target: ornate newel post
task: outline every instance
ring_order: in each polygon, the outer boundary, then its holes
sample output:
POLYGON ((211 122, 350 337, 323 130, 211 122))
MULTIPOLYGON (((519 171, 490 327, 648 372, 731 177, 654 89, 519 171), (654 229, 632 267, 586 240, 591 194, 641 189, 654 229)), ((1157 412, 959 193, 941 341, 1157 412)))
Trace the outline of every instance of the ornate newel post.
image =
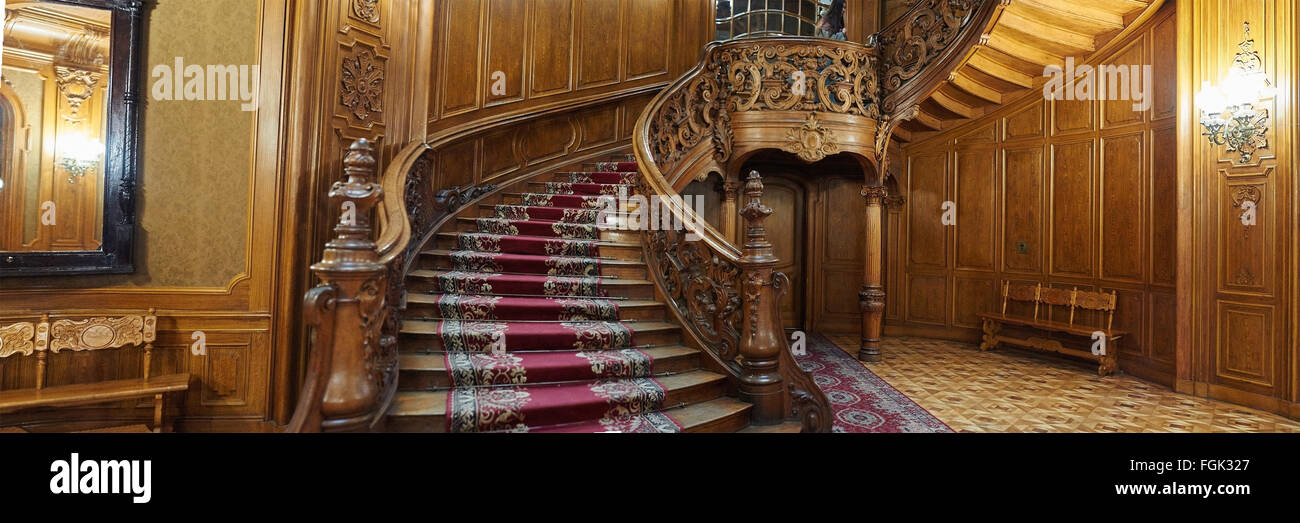
POLYGON ((740 390, 741 398, 754 404, 752 419, 755 424, 778 423, 785 419, 784 404, 784 392, 780 367, 781 352, 786 345, 780 314, 779 291, 773 269, 778 260, 773 254, 772 244, 767 240, 763 222, 773 211, 761 202, 763 185, 757 171, 751 171, 743 191, 749 200, 738 213, 745 218, 747 231, 741 263, 744 276, 743 291, 743 329, 741 333, 739 349, 742 368, 740 390))
POLYGON ((862 328, 860 350, 857 359, 868 362, 875 362, 883 360, 880 348, 885 302, 882 273, 883 260, 882 247, 883 206, 887 193, 885 186, 864 186, 861 193, 865 200, 866 249, 863 286, 859 294, 859 302, 862 315, 862 328))
POLYGON ((372 181, 377 167, 370 142, 362 138, 351 144, 344 160, 345 181, 334 182, 329 197, 340 213, 335 238, 327 243, 321 261, 310 267, 323 283, 307 295, 304 316, 318 328, 310 350, 316 351, 318 345, 327 344, 332 350, 322 376, 325 381, 320 406, 321 427, 328 431, 366 430, 371 421, 382 390, 374 368, 377 354, 383 309, 387 287, 385 267, 378 262, 378 252, 372 239, 371 212, 382 196, 382 186, 372 181), (334 296, 326 301, 319 298, 320 289, 331 289, 334 296))

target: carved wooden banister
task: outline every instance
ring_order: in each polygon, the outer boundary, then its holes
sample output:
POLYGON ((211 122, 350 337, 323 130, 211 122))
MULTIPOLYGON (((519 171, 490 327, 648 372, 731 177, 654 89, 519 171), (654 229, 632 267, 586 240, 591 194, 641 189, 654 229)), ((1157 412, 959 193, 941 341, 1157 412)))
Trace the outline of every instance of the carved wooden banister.
POLYGON ((880 52, 880 100, 885 119, 909 119, 901 115, 928 96, 964 62, 996 17, 998 10, 1005 7, 1009 0, 919 0, 903 15, 870 38, 880 52))
POLYGON ((380 417, 385 389, 384 369, 378 365, 381 331, 388 285, 386 269, 379 261, 379 252, 372 238, 371 213, 383 196, 383 189, 374 180, 377 163, 370 143, 363 139, 352 143, 343 162, 346 179, 333 184, 329 196, 339 213, 335 238, 327 243, 321 260, 310 268, 322 282, 306 294, 303 317, 312 328, 309 338, 309 369, 298 407, 288 429, 298 432, 367 430, 380 417))

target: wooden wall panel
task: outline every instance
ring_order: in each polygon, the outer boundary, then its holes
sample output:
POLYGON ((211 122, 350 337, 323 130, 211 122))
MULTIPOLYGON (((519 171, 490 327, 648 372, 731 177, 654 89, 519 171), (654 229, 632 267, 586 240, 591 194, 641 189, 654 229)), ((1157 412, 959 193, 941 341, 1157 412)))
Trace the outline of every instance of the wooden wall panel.
POLYGON ((1095 235, 1093 226, 1094 216, 1092 204, 1093 197, 1094 145, 1092 141, 1088 141, 1053 144, 1051 158, 1050 208, 1050 242, 1049 265, 1051 274, 1088 277, 1092 275, 1093 267, 1092 248, 1095 235))
POLYGON ((533 23, 531 28, 530 55, 530 94, 533 99, 570 91, 573 66, 573 57, 574 13, 572 0, 533 0, 533 23))
MULTIPOLYGON (((481 31, 480 24, 483 18, 484 0, 447 0, 441 19, 442 32, 441 37, 445 42, 456 42, 455 46, 440 46, 441 54, 438 61, 437 84, 438 103, 434 105, 443 118, 471 111, 477 108, 479 101, 480 86, 485 85, 481 62, 481 31)), ((498 34, 505 38, 513 28, 503 27, 498 34)))
MULTIPOLYGON (((488 106, 523 100, 523 81, 525 77, 525 40, 521 38, 521 31, 528 26, 526 3, 515 0, 487 0, 486 52, 487 56, 486 68, 479 77, 471 76, 460 77, 448 76, 443 78, 458 80, 449 84, 460 83, 462 79, 466 85, 478 86, 488 106), (504 88, 493 92, 498 83, 504 88)), ((457 53, 462 60, 471 55, 457 53)), ((472 64, 462 64, 457 66, 468 69, 472 64)), ((454 93, 456 87, 449 85, 454 93)))
POLYGON ((652 76, 667 74, 669 66, 669 46, 671 26, 666 26, 662 21, 671 19, 673 2, 660 0, 622 0, 628 3, 626 32, 629 45, 625 46, 627 65, 625 71, 624 82, 652 76))
POLYGON ((957 220, 954 231, 956 240, 956 267, 961 268, 994 270, 996 246, 997 173, 997 151, 990 147, 976 150, 961 150, 956 153, 956 188, 957 220))
POLYGON ((948 263, 947 254, 946 228, 941 221, 943 202, 948 200, 947 182, 948 178, 948 154, 943 152, 914 157, 911 162, 908 185, 908 223, 910 256, 909 261, 913 266, 945 267, 948 263))
POLYGON ((1101 138, 1101 208, 1097 214, 1100 222, 1101 274, 1103 278, 1141 282, 1143 277, 1145 247, 1143 222, 1145 201, 1143 180, 1144 148, 1144 132, 1139 129, 1136 133, 1101 138))
POLYGON ((622 34, 622 22, 625 3, 606 0, 577 0, 578 26, 584 28, 605 28, 605 31, 589 30, 580 31, 580 39, 578 43, 578 88, 598 87, 618 82, 620 78, 620 58, 626 40, 620 38, 617 45, 610 45, 610 35, 622 34), (616 4, 617 8, 611 9, 610 3, 616 4))
POLYGON ((1004 198, 1002 203, 1004 235, 1002 250, 1004 258, 1003 270, 1009 272, 1038 273, 1043 267, 1043 243, 1044 189, 1045 185, 1043 148, 1040 144, 1022 148, 1008 148, 1003 151, 1005 171, 1004 182, 1004 198))
MULTIPOLYGON (((1155 97, 1147 110, 1135 112, 1132 100, 1086 101, 1047 101, 1035 90, 974 121, 906 145, 903 150, 909 183, 904 221, 890 224, 889 234, 898 234, 904 251, 900 279, 906 288, 890 293, 886 301, 901 304, 901 314, 887 317, 887 331, 976 341, 980 334, 974 314, 997 308, 1001 281, 1118 293, 1114 327, 1132 332, 1119 347, 1121 370, 1163 383, 1173 383, 1175 370, 1177 222, 1177 124, 1169 93, 1176 92, 1178 62, 1169 60, 1169 34, 1175 33, 1175 9, 1169 2, 1160 12, 1088 64, 1143 65, 1154 61, 1151 92, 1155 97), (950 239, 938 226, 939 207, 949 186, 958 203, 959 219, 950 239), (945 245, 953 245, 953 256, 947 257, 945 245)), ((1100 314, 1080 311, 1075 322, 1101 322, 1100 314)), ((1045 315, 1065 322, 1068 309, 1046 310, 1045 315)))

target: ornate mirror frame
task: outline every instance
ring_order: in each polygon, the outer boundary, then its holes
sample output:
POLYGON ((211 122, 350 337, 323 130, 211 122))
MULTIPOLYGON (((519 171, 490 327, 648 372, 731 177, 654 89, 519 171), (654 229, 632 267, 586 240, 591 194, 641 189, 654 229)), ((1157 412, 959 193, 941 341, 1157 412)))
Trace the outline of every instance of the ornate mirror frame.
POLYGON ((107 10, 111 11, 110 56, 105 138, 102 247, 95 251, 0 252, 0 277, 75 274, 118 274, 134 272, 134 244, 136 217, 136 194, 139 171, 139 146, 142 65, 142 20, 145 1, 141 0, 39 0, 49 3, 107 10))

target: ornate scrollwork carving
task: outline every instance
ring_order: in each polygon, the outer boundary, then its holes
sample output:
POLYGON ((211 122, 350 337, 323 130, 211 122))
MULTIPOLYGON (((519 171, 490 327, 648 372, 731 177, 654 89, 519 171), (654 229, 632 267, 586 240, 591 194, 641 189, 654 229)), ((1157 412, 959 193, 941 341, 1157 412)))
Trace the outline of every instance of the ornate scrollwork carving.
POLYGON ((30 322, 19 322, 0 327, 0 358, 20 353, 24 355, 31 355, 35 349, 34 337, 35 331, 35 324, 30 322))
POLYGON ((372 23, 379 23, 379 0, 352 0, 352 14, 357 19, 372 23))
POLYGON ((1231 200, 1233 208, 1241 208, 1243 201, 1249 201, 1257 205, 1262 197, 1259 186, 1255 185, 1243 185, 1235 188, 1231 194, 1231 200))
MULTIPOLYGON (((987 0, 920 0, 904 16, 877 34, 876 41, 881 50, 881 84, 885 98, 904 87, 909 81, 919 76, 933 61, 958 40, 963 31, 972 20, 977 7, 987 0)), ((887 102, 885 111, 893 111, 887 102)))
POLYGON ((735 370, 740 371, 737 362, 740 334, 736 327, 741 325, 740 313, 742 302, 740 292, 741 269, 737 265, 709 250, 704 242, 687 241, 685 231, 667 230, 646 233, 646 253, 655 278, 671 304, 711 352, 735 370))

